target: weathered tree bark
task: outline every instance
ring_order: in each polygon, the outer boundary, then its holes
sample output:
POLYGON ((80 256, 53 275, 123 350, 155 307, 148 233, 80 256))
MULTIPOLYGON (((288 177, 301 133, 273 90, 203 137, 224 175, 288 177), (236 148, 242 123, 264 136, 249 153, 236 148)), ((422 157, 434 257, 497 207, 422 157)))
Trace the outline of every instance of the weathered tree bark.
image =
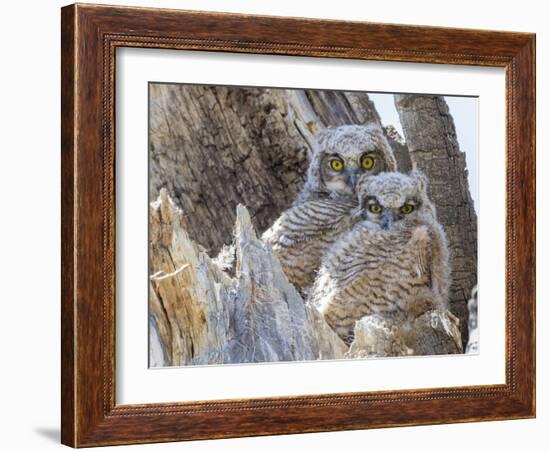
POLYGON ((191 238, 205 248, 210 256, 216 256, 224 243, 228 246, 235 220, 236 206, 240 203, 248 207, 254 225, 260 233, 267 229, 279 215, 291 205, 304 183, 310 155, 315 142, 315 134, 324 127, 375 122, 381 126, 379 117, 367 94, 328 91, 222 87, 168 84, 150 84, 150 178, 149 191, 150 199, 155 199, 164 187, 185 214, 184 225, 191 238))
POLYGON ((460 320, 463 344, 468 341, 467 314, 467 303, 471 292, 477 281, 477 219, 468 185, 465 155, 459 148, 453 119, 445 101, 441 96, 413 95, 395 95, 395 102, 399 115, 412 162, 429 177, 429 196, 436 205, 439 222, 443 225, 449 241, 452 267, 452 283, 450 297, 451 310, 460 320))
POLYGON ((410 154, 406 143, 394 126, 390 125, 383 128, 387 139, 392 149, 397 162, 397 167, 400 172, 407 173, 412 169, 412 164, 410 154))
POLYGON ((356 323, 354 331, 354 340, 346 356, 348 358, 362 358, 400 356, 455 354, 462 353, 463 349, 458 319, 451 312, 430 309, 418 316, 410 318, 403 322, 395 323, 376 315, 366 316, 356 323))
POLYGON ((389 325, 364 318, 357 324, 355 341, 350 350, 329 326, 316 308, 304 303, 297 291, 288 281, 277 259, 269 247, 257 238, 246 208, 238 205, 235 224, 236 272, 234 278, 228 275, 190 239, 185 229, 183 214, 170 199, 165 190, 161 190, 159 199, 151 204, 150 265, 150 365, 154 367, 205 364, 244 363, 407 355, 461 353, 459 333, 450 314, 430 311, 399 325, 389 325))
POLYGON ((245 206, 238 206, 235 234, 237 264, 235 277, 228 276, 189 237, 183 225, 184 219, 182 213, 169 198, 165 190, 161 190, 160 198, 151 205, 150 265, 152 272, 150 279, 150 366, 174 366, 192 364, 209 364, 296 361, 343 358, 347 347, 325 322, 319 313, 306 306, 297 291, 288 281, 271 249, 257 238, 245 206))

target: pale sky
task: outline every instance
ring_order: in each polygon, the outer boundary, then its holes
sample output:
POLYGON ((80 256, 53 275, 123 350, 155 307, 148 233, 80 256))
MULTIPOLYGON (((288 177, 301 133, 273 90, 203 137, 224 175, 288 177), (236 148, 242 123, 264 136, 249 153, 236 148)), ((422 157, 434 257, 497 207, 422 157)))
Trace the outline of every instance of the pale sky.
MULTIPOLYGON (((444 96, 454 121, 460 150, 466 154, 466 161, 468 172, 468 179, 470 191, 474 202, 474 206, 477 213, 478 207, 478 99, 474 97, 452 96, 444 96)), ((368 93, 370 98, 374 103, 384 126, 393 125, 398 131, 403 138, 404 136, 397 111, 394 104, 393 94, 368 93)))

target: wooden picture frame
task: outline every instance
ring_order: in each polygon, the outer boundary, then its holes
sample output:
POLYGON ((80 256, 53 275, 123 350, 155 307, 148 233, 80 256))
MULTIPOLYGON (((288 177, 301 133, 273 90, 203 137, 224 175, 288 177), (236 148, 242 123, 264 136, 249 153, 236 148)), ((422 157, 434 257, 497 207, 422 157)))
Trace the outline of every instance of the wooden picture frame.
POLYGON ((62 443, 76 447, 311 432, 535 417, 535 34, 227 14, 75 4, 62 8, 62 356, 62 443), (506 68, 506 213, 506 383, 501 385, 336 394, 202 402, 180 402, 123 406, 115 404, 115 122, 115 51, 119 46, 211 51, 501 67, 506 68))

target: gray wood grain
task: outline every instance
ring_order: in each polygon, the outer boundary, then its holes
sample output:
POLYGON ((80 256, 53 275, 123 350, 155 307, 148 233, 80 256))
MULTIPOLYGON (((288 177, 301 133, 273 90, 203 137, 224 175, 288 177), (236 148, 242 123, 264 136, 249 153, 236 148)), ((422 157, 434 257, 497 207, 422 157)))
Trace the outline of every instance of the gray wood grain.
POLYGON ((465 156, 459 147, 454 122, 444 98, 440 96, 416 95, 395 95, 395 102, 399 115, 412 162, 429 177, 428 191, 430 198, 436 205, 439 222, 443 225, 448 239, 451 254, 452 276, 450 295, 451 310, 460 319, 463 345, 466 345, 468 338, 468 315, 467 304, 472 290, 477 283, 477 217, 469 189, 465 156))

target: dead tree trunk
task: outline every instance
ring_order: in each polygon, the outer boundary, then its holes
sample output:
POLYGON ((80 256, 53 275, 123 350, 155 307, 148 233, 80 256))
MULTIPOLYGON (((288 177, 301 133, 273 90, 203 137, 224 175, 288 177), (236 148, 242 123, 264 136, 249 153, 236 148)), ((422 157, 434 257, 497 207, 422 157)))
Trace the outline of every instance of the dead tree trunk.
POLYGON ((150 205, 151 233, 149 320, 150 332, 150 366, 155 367, 203 364, 248 363, 283 361, 296 361, 343 358, 347 348, 318 312, 305 304, 296 290, 288 281, 277 259, 269 247, 257 238, 245 206, 237 206, 235 231, 236 255, 236 276, 230 277, 190 239, 184 227, 182 214, 163 189, 157 200, 150 205))
POLYGON ((149 142, 150 176, 149 199, 156 199, 161 188, 165 188, 185 214, 184 225, 193 240, 205 247, 210 256, 216 255, 222 246, 231 240, 236 208, 239 203, 246 205, 250 212, 254 226, 261 232, 267 229, 279 215, 291 205, 304 183, 310 155, 318 131, 325 127, 346 124, 360 124, 373 121, 380 124, 380 120, 367 94, 329 91, 220 87, 174 84, 150 84, 150 137, 149 142))
POLYGON ((467 303, 473 288, 477 282, 477 219, 469 189, 465 157, 464 153, 460 151, 453 120, 445 100, 440 96, 412 95, 395 95, 395 102, 400 118, 412 162, 429 177, 429 195, 437 207, 438 219, 444 227, 449 241, 452 259, 452 283, 450 296, 451 310, 460 320, 463 344, 466 344, 468 337, 467 321, 468 317, 467 303))

